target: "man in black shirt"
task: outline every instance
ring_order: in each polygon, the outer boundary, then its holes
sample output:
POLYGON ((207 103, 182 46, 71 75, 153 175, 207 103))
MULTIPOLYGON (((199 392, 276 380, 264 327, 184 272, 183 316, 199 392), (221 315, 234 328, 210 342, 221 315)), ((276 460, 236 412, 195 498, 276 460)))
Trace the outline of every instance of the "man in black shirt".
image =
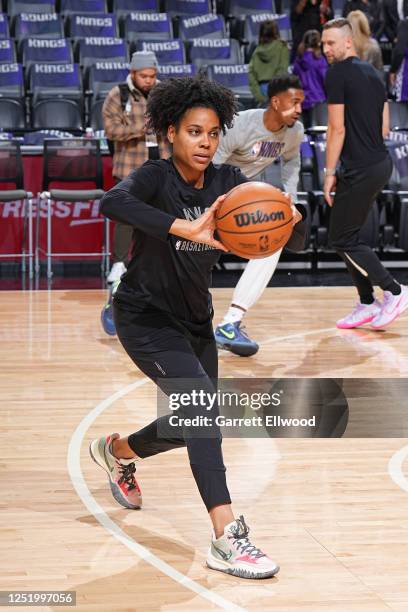
POLYGON ((360 231, 377 196, 389 179, 392 171, 392 163, 382 139, 388 129, 388 109, 385 90, 381 75, 369 64, 357 58, 350 25, 346 19, 335 19, 324 26, 322 38, 324 52, 331 66, 326 75, 326 87, 328 99, 328 124, 324 192, 327 203, 332 207, 329 232, 329 241, 344 261, 358 291, 360 300, 350 314, 336 322, 339 328, 354 328, 370 322, 372 329, 383 329, 408 308, 408 288, 401 286, 384 267, 376 254, 362 239, 360 231), (374 298, 374 285, 379 285, 384 291, 383 303, 374 298), (335 172, 339 158, 341 162, 340 170, 335 172), (330 194, 336 192, 333 200, 330 194))

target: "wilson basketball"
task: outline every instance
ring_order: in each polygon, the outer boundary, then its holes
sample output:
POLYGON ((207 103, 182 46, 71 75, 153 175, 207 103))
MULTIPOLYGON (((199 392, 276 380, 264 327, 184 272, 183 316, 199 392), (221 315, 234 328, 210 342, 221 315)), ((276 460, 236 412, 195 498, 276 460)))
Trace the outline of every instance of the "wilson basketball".
POLYGON ((290 238, 293 229, 292 222, 293 215, 290 200, 282 191, 266 183, 254 181, 242 184, 229 191, 226 198, 217 211, 216 216, 216 229, 220 240, 232 253, 247 259, 262 258, 272 254, 284 246, 290 238))

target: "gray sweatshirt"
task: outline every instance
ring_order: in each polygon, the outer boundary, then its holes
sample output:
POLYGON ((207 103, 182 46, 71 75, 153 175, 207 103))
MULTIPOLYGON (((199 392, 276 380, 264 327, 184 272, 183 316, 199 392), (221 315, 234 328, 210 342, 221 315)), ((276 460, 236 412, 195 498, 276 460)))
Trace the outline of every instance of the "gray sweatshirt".
POLYGON ((299 179, 300 163, 300 146, 304 136, 304 127, 298 120, 293 127, 285 127, 274 133, 266 129, 263 121, 264 109, 250 109, 239 113, 235 119, 233 127, 226 132, 225 136, 221 135, 220 143, 213 160, 214 164, 226 163, 239 167, 248 178, 254 178, 275 160, 281 157, 281 178, 285 191, 291 194, 293 202, 297 202, 297 188, 299 179))

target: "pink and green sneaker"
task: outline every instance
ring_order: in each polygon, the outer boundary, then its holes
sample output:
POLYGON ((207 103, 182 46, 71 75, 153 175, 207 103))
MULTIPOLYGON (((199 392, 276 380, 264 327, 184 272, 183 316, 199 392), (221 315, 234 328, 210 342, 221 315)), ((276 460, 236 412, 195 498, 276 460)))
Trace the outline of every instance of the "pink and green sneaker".
POLYGON ((213 537, 207 557, 206 563, 209 568, 227 573, 241 578, 254 579, 268 578, 273 576, 279 571, 280 567, 258 548, 251 543, 248 537, 249 533, 249 528, 246 524, 243 516, 240 517, 225 527, 223 535, 217 539, 213 537))
POLYGON ((88 448, 92 459, 103 469, 107 472, 111 490, 113 496, 117 502, 126 508, 133 509, 139 509, 142 505, 142 496, 140 488, 135 478, 136 467, 135 464, 136 458, 130 459, 118 459, 112 455, 111 444, 113 440, 119 438, 119 434, 116 433, 109 436, 93 440, 88 448))

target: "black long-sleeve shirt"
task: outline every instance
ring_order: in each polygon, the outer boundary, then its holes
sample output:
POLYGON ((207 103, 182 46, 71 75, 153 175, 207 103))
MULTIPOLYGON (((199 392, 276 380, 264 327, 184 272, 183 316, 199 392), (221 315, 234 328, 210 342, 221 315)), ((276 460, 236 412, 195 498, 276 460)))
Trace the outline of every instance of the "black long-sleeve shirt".
POLYGON ((221 252, 208 245, 197 243, 169 234, 169 229, 176 218, 192 220, 201 216, 217 197, 227 192, 235 186, 248 180, 238 168, 227 165, 215 168, 211 163, 205 172, 203 189, 196 189, 184 181, 171 160, 149 161, 104 195, 101 201, 101 212, 110 219, 134 226, 134 244, 131 261, 115 296, 116 302, 124 308, 138 312, 148 309, 156 309, 171 313, 182 321, 197 323, 208 321, 212 314, 212 304, 209 289, 211 282, 211 271, 221 252))
MULTIPOLYGON (((115 295, 115 300, 124 308, 137 312, 152 308, 171 313, 183 322, 204 323, 212 316, 212 303, 209 291, 212 269, 222 252, 207 245, 190 241, 168 233, 176 217, 191 221, 202 215, 217 198, 237 185, 249 181, 237 167, 224 164, 218 167, 210 164, 205 173, 203 189, 196 189, 183 180, 170 158, 166 160, 148 161, 103 196, 101 203, 101 212, 110 219, 132 226, 134 230, 134 243, 131 262, 115 295)), ((305 207, 297 204, 304 220, 296 225, 287 246, 294 251, 303 249, 307 227, 305 207)))

